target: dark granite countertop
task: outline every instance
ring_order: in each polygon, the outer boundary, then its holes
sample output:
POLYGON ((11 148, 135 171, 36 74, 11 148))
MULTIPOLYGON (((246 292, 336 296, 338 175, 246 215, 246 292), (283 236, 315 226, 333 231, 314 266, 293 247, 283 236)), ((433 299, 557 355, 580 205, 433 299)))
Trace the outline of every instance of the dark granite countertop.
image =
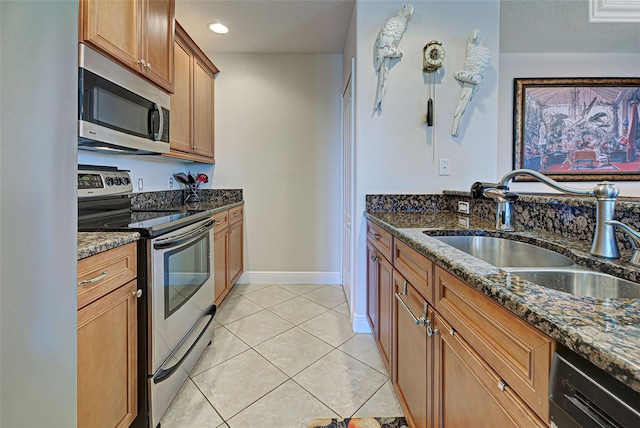
POLYGON ((608 299, 577 296, 549 289, 521 279, 514 273, 509 273, 452 247, 426 234, 436 235, 480 235, 504 237, 535 244, 561 253, 573 259, 576 264, 621 277, 636 282, 640 282, 640 269, 628 263, 630 254, 623 252, 621 261, 610 261, 590 256, 588 243, 568 240, 562 236, 527 232, 496 232, 494 223, 445 212, 366 212, 365 216, 419 252, 456 275, 467 283, 546 334, 573 350, 640 393, 640 299, 608 299))
POLYGON ((78 232, 77 241, 77 259, 80 260, 105 251, 136 241, 140 238, 140 234, 137 232, 78 232))

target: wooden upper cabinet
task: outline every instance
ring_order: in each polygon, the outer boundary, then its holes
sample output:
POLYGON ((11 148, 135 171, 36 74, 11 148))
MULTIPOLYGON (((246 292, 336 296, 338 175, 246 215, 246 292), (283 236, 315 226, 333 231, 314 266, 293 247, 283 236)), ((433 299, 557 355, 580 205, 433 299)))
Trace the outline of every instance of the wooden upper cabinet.
POLYGON ((170 141, 171 151, 167 156, 207 163, 215 163, 214 156, 214 79, 218 70, 176 21, 175 41, 174 45, 175 59, 174 93, 171 97, 170 134, 170 141))
POLYGON ((194 71, 194 152, 201 155, 214 158, 214 122, 213 118, 214 102, 214 75, 199 58, 195 58, 194 71))
POLYGON ((173 66, 175 19, 175 4, 174 0, 144 0, 144 19, 143 23, 144 33, 142 40, 142 57, 146 59, 146 66, 143 70, 147 77, 171 93, 174 91, 173 84, 173 66))
POLYGON ((172 69, 173 57, 173 39, 175 16, 175 0, 129 0, 125 1, 103 0, 80 0, 80 11, 79 34, 80 41, 90 46, 134 72, 139 74, 169 93, 173 93, 173 73, 172 69))
POLYGON ((170 144, 172 149, 188 152, 192 150, 192 98, 193 70, 192 53, 184 40, 177 36, 175 40, 174 57, 174 92, 171 97, 170 102, 170 144))
POLYGON ((81 41, 92 46, 106 54, 122 64, 136 71, 142 71, 138 62, 141 58, 140 49, 142 10, 142 4, 138 1, 87 0, 81 0, 80 5, 80 37, 81 41))

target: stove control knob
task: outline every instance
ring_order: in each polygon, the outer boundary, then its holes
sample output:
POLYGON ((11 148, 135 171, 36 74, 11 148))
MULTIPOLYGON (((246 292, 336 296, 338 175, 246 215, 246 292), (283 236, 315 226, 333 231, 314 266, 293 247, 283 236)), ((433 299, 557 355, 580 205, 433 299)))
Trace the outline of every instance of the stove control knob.
POLYGON ((114 180, 115 185, 121 185, 122 183, 122 181, 120 177, 115 177, 114 180))
POLYGON ((105 179, 106 185, 110 186, 113 185, 113 179, 110 177, 108 177, 105 179))
POLYGON ((123 177, 122 180, 122 184, 124 185, 128 185, 130 182, 129 178, 125 177, 123 177))

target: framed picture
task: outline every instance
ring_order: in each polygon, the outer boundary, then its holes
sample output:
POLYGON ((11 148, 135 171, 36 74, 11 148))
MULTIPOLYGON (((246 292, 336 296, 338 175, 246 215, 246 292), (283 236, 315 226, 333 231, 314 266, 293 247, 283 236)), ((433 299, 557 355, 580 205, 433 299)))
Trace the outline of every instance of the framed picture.
MULTIPOLYGON (((540 172, 555 180, 566 181, 640 180, 640 125, 639 121, 640 87, 640 78, 516 78, 514 82, 514 152, 513 169, 527 168, 540 172)), ((528 181, 527 175, 515 178, 519 181, 528 181)))

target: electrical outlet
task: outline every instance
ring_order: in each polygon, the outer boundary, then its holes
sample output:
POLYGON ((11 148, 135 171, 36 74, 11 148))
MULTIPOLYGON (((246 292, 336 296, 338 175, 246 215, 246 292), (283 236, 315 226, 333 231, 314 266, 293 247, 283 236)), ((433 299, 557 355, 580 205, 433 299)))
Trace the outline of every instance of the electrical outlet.
POLYGON ((143 178, 139 177, 141 178, 138 178, 138 179, 137 185, 138 191, 142 191, 143 189, 143 178))
POLYGON ((469 202, 459 201, 458 202, 458 212, 464 214, 469 214, 470 212, 469 202))
POLYGON ((440 159, 439 168, 439 175, 442 176, 449 176, 450 174, 450 160, 448 159, 440 159))
POLYGON ((169 177, 168 185, 169 189, 173 189, 174 182, 173 177, 169 177))

